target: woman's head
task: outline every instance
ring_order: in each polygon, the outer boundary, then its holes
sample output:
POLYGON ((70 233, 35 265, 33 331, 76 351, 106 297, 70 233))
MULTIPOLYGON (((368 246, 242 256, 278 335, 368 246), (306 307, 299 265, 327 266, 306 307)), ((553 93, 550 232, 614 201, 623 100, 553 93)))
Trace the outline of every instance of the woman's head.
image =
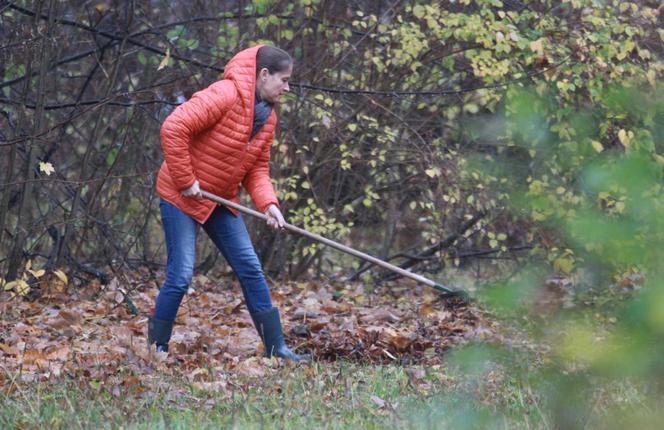
POLYGON ((293 66, 293 61, 289 54, 278 48, 271 46, 263 46, 258 51, 256 65, 256 87, 262 99, 270 103, 277 103, 281 95, 289 89, 288 81, 291 75, 293 66))

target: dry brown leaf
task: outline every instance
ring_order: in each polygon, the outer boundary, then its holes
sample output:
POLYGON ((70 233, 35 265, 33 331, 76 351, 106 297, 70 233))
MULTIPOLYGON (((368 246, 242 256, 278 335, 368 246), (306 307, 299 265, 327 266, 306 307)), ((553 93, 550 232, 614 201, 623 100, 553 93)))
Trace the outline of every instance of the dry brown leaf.
POLYGON ((69 310, 61 310, 58 315, 66 321, 72 324, 81 324, 83 320, 83 319, 81 315, 77 310, 73 309, 69 310))
POLYGON ((399 334, 397 334, 390 339, 390 345, 394 347, 397 350, 401 352, 406 351, 412 342, 412 338, 399 334))
POLYGON ((229 315, 237 313, 241 310, 244 303, 241 299, 237 299, 225 306, 224 309, 225 314, 229 315))
POLYGON ((23 364, 29 364, 36 363, 37 360, 46 361, 47 357, 42 352, 34 350, 28 350, 23 354, 22 353, 20 357, 19 358, 23 364))
POLYGON ((246 360, 245 360, 239 364, 236 368, 237 372, 245 376, 256 377, 261 377, 265 375, 265 371, 261 361, 259 361, 256 357, 252 357, 246 360))
POLYGON ((426 303, 421 306, 420 306, 418 310, 418 314, 423 317, 426 317, 431 315, 434 311, 434 307, 432 303, 426 303))
POLYGON ((293 318, 301 319, 304 318, 316 318, 320 315, 319 314, 318 312, 302 308, 298 308, 291 313, 291 314, 293 318))
POLYGON ((374 395, 373 394, 370 398, 379 408, 383 408, 387 406, 387 402, 379 397, 374 395))
POLYGON ((15 356, 19 354, 18 350, 15 348, 5 344, 4 343, 0 343, 0 349, 6 354, 15 356))
POLYGON ((386 322, 395 323, 400 321, 400 318, 388 309, 381 308, 379 309, 370 309, 367 314, 361 317, 361 321, 373 323, 380 322, 386 322))
POLYGON ((47 359, 50 360, 55 360, 66 361, 68 356, 71 351, 70 347, 67 345, 65 345, 61 347, 56 349, 47 355, 47 359))

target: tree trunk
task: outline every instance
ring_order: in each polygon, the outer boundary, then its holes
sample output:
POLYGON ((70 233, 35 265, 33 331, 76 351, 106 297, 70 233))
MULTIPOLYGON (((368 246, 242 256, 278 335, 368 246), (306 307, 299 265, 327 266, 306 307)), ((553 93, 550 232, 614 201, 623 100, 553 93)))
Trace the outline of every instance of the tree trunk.
MULTIPOLYGON (((41 133, 44 116, 45 81, 49 63, 49 46, 55 17, 54 4, 53 0, 49 0, 48 12, 49 16, 46 28, 46 33, 41 41, 41 46, 37 101, 35 112, 35 119, 31 137, 26 141, 27 147, 23 175, 24 181, 21 190, 19 208, 17 216, 15 239, 7 272, 7 279, 15 279, 22 262, 22 256, 27 236, 27 231, 30 215, 27 209, 28 196, 32 196, 34 184, 35 154, 36 136, 41 133)), ((34 28, 38 28, 39 18, 44 3, 40 2, 34 21, 34 28)))

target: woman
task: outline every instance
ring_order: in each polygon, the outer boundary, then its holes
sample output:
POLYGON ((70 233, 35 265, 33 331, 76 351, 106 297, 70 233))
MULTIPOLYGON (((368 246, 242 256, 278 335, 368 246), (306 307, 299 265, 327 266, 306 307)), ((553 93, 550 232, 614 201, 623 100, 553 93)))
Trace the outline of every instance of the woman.
POLYGON ((195 245, 198 226, 201 225, 232 267, 239 279, 248 309, 265 347, 266 355, 298 361, 306 358, 291 351, 285 344, 278 310, 273 307, 267 283, 242 218, 237 212, 201 197, 201 189, 237 202, 240 184, 248 191, 257 209, 268 215, 268 225, 275 229, 283 228, 285 223, 269 175, 270 148, 277 123, 277 115, 273 108, 283 93, 289 90, 288 80, 292 72, 293 61, 287 53, 275 47, 260 45, 240 52, 225 66, 223 79, 194 94, 191 99, 178 107, 165 120, 161 129, 161 140, 165 160, 158 174, 157 191, 161 197, 160 207, 168 254, 166 278, 157 298, 154 311, 149 320, 148 338, 158 351, 167 351, 177 310, 192 278, 195 256, 195 245))

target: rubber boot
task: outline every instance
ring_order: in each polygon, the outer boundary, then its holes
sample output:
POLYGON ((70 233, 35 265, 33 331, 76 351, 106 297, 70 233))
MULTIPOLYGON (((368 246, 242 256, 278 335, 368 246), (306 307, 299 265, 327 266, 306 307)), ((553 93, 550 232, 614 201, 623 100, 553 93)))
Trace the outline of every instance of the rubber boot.
POLYGON ((281 323, 278 309, 273 307, 269 310, 257 313, 251 314, 255 326, 264 344, 265 348, 264 357, 270 357, 275 356, 286 360, 299 361, 306 361, 311 358, 307 355, 301 355, 296 353, 289 349, 285 342, 281 323))
POLYGON ((166 321, 157 319, 151 316, 148 321, 148 345, 156 344, 156 352, 168 352, 168 345, 173 329, 173 322, 166 321))

